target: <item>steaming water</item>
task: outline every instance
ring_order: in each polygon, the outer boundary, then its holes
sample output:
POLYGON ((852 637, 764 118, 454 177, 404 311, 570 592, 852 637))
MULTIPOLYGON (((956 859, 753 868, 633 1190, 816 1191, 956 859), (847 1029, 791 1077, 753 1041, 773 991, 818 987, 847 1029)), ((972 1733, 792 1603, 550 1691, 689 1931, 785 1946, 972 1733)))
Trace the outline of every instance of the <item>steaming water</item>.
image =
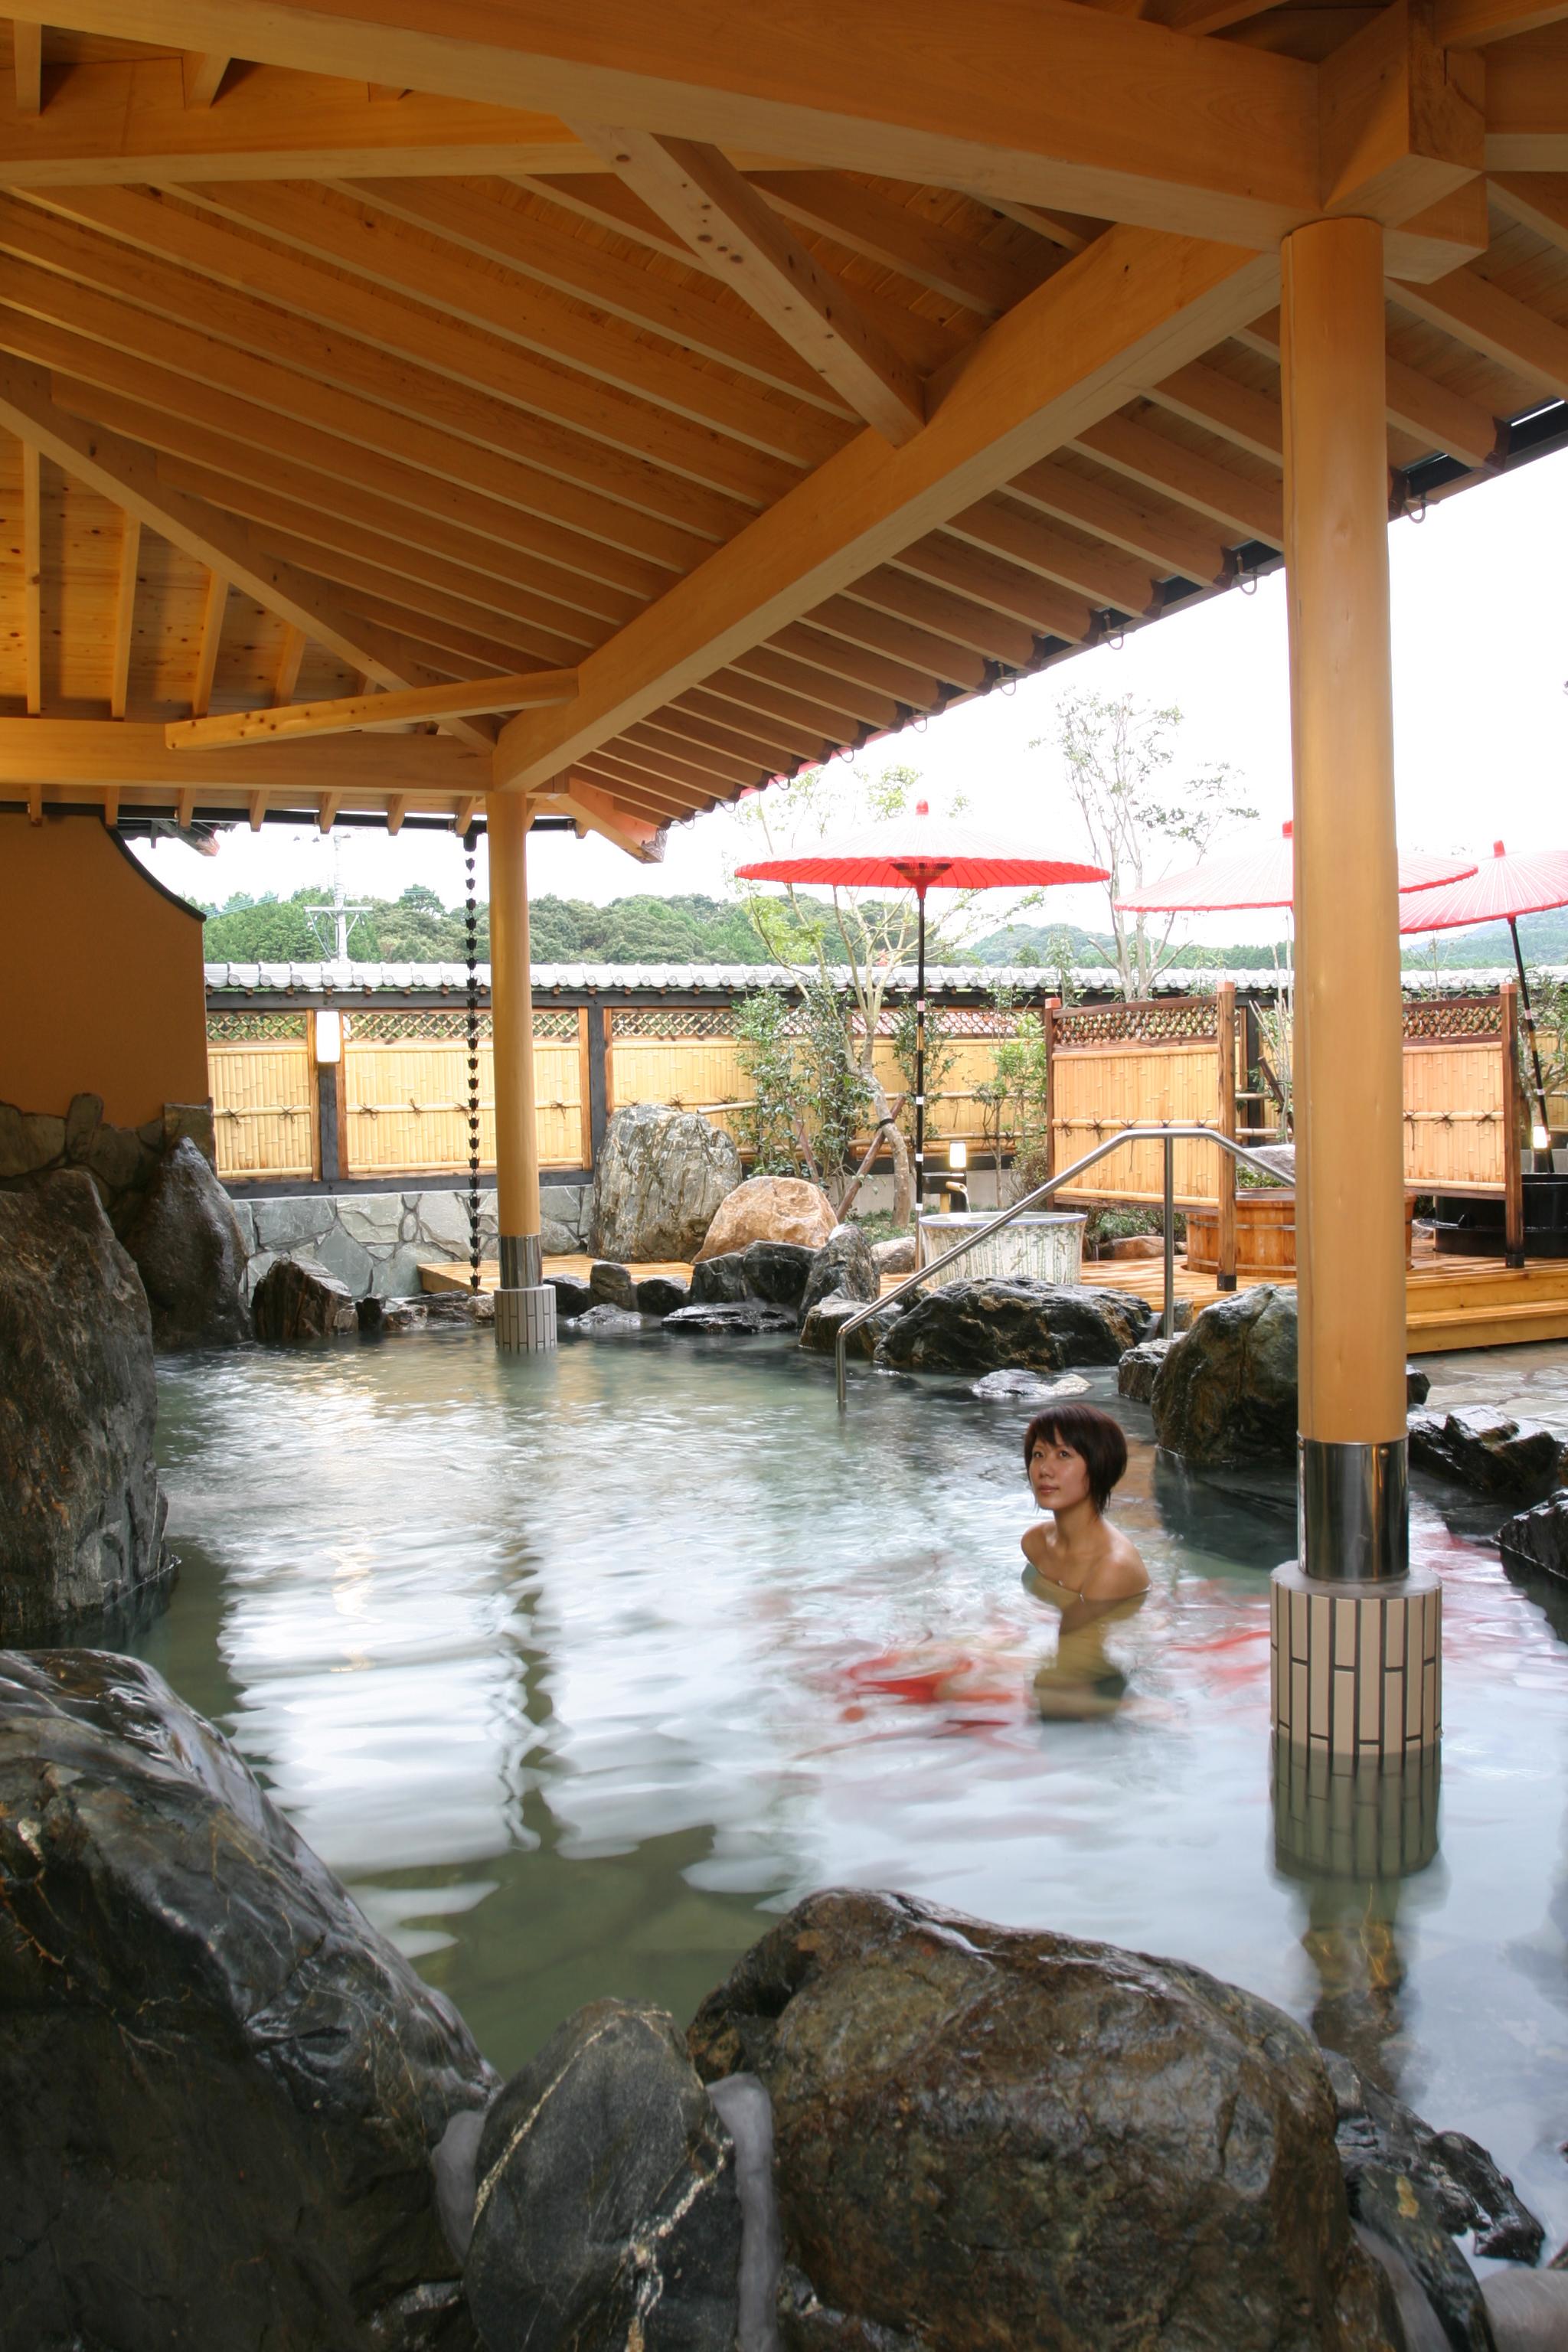
POLYGON ((1292 1547, 1290 1500, 1281 1479, 1184 1481, 1155 1455, 1143 1410, 1121 1404, 1133 1449, 1117 1511, 1151 1565, 1151 1601, 1108 1644, 1131 1689, 1114 1720, 1041 1721, 1032 1678, 1056 1641, 1056 1612, 1022 1586, 1018 1538, 1032 1516, 1018 1451, 1023 1409, 973 1402, 960 1386, 857 1374, 847 1422, 836 1416, 830 1366, 778 1342, 567 1339, 556 1357, 501 1360, 484 1333, 302 1353, 195 1359, 163 1367, 160 1443, 182 1575, 172 1606, 138 1644, 193 1704, 218 1719, 303 1833, 510 2071, 571 2008, 609 1991, 659 2000, 682 2019, 775 1912, 826 1883, 897 1886, 994 1919, 1079 1932, 1194 1960, 1279 2001, 1423 2110, 1490 2147, 1559 2241, 1568 2231, 1568 1868, 1563 1849, 1568 1594, 1510 1582, 1485 1538, 1500 1514, 1419 1493, 1414 1543, 1445 1580, 1446 1689, 1440 1849, 1425 1869, 1374 1883, 1324 1877, 1276 1856, 1267 1706, 1267 1569, 1292 1547))

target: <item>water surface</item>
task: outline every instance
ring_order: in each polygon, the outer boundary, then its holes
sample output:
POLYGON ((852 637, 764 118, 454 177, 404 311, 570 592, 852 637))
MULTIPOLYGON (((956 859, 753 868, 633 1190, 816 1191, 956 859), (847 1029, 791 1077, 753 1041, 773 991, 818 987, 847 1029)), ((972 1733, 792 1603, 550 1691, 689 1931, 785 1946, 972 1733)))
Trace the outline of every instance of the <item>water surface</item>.
POLYGON ((645 1338, 566 1341, 556 1357, 500 1359, 488 1335, 458 1333, 305 1353, 193 1359, 163 1367, 160 1446, 183 1572, 171 1609, 137 1643, 190 1701, 219 1720, 300 1829, 430 1979, 454 1997, 498 2066, 513 2069, 571 2008, 607 1991, 660 2000, 682 2020, 774 1914, 816 1885, 847 1882, 900 1887, 998 1920, 1089 1935, 1196 1961, 1277 2000, 1427 2114, 1491 2147, 1558 2241, 1568 2232, 1568 1864, 1563 1852, 1568 1594, 1510 1583, 1485 1538, 1500 1514, 1425 1489, 1415 1502, 1415 1548, 1445 1579, 1446 1698, 1439 1845, 1424 1867, 1358 1881, 1277 1852, 1268 1727, 1268 1568, 1292 1548, 1291 1504, 1279 1477, 1194 1481, 1155 1455, 1144 1411, 1120 1404, 1133 1446, 1117 1511, 1151 1565, 1150 1602, 1106 1640, 1130 1696, 1110 1720, 1041 1720, 1032 1686, 1057 1638, 1057 1612, 1024 1588, 1017 1541, 1032 1515, 1019 1450, 1024 1408, 975 1402, 957 1385, 857 1373, 847 1420, 836 1415, 830 1366, 781 1343, 645 1338))

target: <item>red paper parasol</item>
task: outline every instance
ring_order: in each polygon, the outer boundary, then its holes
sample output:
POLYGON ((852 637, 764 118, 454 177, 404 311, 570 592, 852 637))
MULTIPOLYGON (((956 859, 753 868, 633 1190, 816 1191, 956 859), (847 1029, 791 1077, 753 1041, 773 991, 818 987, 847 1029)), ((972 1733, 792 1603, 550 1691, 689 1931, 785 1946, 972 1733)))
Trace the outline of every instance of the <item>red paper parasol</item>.
POLYGON ((1568 905, 1568 850, 1509 855, 1501 840, 1493 843, 1492 855, 1468 877, 1406 910, 1400 922, 1402 936, 1500 920, 1508 922, 1530 1036, 1541 1129, 1549 1129, 1543 1078, 1533 1031, 1529 989, 1517 927, 1518 918, 1568 905))
MULTIPOLYGON (((1130 913, 1222 911, 1290 907, 1294 898, 1292 824, 1287 820, 1278 839, 1260 839, 1115 901, 1119 911, 1130 913)), ((1460 856, 1401 855, 1398 864, 1398 888, 1401 894, 1433 889, 1475 873, 1475 861, 1460 856)))
POLYGON ((916 1015, 915 1142, 917 1213, 924 1203, 925 895, 930 888, 966 890, 1100 881, 1108 878, 1104 868, 1032 853, 966 824, 931 819, 928 803, 921 799, 911 814, 883 820, 813 852, 749 863, 736 869, 738 878, 836 887, 916 890, 919 913, 916 1015))

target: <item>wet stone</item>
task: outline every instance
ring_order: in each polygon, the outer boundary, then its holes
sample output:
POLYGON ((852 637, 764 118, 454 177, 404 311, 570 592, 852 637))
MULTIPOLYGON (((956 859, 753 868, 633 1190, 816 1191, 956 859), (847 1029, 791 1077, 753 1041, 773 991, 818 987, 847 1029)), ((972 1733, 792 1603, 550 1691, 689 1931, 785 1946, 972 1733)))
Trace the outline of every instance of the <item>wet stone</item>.
POLYGON ((689 1286, 677 1276, 653 1276, 645 1278, 636 1285, 636 1306, 640 1314, 661 1319, 689 1303, 689 1286))
POLYGON ((190 1139, 183 1137, 163 1159, 125 1243, 141 1276, 151 1310, 154 1345, 161 1353, 237 1346, 248 1334, 248 1322, 239 1293, 247 1252, 228 1198, 203 1154, 190 1139))
POLYGON ((573 1319, 572 1329, 591 1337, 612 1337, 642 1332, 645 1328, 641 1315, 604 1302, 598 1302, 573 1319))
POLYGON ((1568 1473, 1568 1447, 1552 1431, 1537 1423, 1521 1423, 1501 1411, 1478 1407, 1440 1415, 1419 1412, 1409 1422, 1409 1454, 1413 1465, 1456 1480, 1481 1493, 1538 1492, 1554 1485, 1568 1473))
POLYGON ((1047 1285, 1021 1278, 984 1278, 952 1281, 919 1297, 885 1339, 878 1351, 878 1362, 901 1370, 982 1374, 1005 1368, 1058 1372, 1078 1362, 1115 1363, 1147 1330, 1151 1312, 1142 1299, 1108 1288, 1047 1285))
POLYGON ((637 1282, 626 1265, 611 1260, 600 1260, 594 1263, 590 1270, 589 1287, 594 1299, 632 1312, 637 1311, 637 1282))
MULTIPOLYGON (((804 1349, 831 1356, 836 1355, 837 1332, 843 1324, 864 1310, 867 1301, 831 1296, 816 1302, 807 1312, 800 1331, 799 1345, 804 1349)), ((902 1310, 900 1305, 879 1309, 847 1338, 847 1352, 849 1357, 873 1360, 880 1341, 893 1327, 902 1310)))
POLYGON ((588 2352, 590 2347, 635 2347, 637 2352, 733 2352, 737 2337, 742 2222, 731 2136, 700 2082, 672 2020, 657 2009, 605 1999, 577 2011, 503 2088, 487 2115, 479 2149, 473 2226, 464 2265, 464 2287, 488 2352, 588 2352))
POLYGON ((745 1295, 775 1306, 799 1309, 817 1253, 797 1243, 761 1239, 751 1242, 741 1255, 745 1295))
POLYGON ((1163 1364, 1171 1343, 1163 1337, 1144 1341, 1129 1350, 1120 1359, 1118 1366, 1118 1393, 1145 1405, 1151 1402, 1155 1380, 1163 1364))
POLYGON ((1531 1508, 1506 1520, 1497 1537, 1505 1563, 1517 1570, 1542 1571, 1568 1580, 1568 1486, 1531 1508))
POLYGON ((1265 1460, 1294 1461, 1297 1450, 1298 1313, 1295 1289, 1263 1284, 1212 1302, 1171 1345, 1157 1370, 1150 1398, 1157 1442, 1192 1463, 1206 1466, 1233 1465, 1265 1460))
POLYGON ((1080 1376, 1068 1374, 1051 1381, 1026 1370, 1005 1370, 988 1374, 973 1383, 970 1393, 982 1402, 1006 1402, 1042 1407, 1054 1399, 1067 1400, 1088 1392, 1089 1383, 1080 1376))
POLYGON ((595 1303, 589 1285, 575 1276, 568 1275, 546 1276, 546 1285, 554 1290, 556 1297, 556 1310, 558 1322, 574 1321, 586 1314, 595 1303))
POLYGON ((748 1336, 797 1331, 796 1318, 792 1311, 751 1299, 734 1303, 689 1305, 664 1318, 663 1329, 677 1334, 748 1336))
POLYGON ((870 1244, 862 1228, 851 1223, 836 1224, 821 1249, 816 1254, 799 1305, 803 1321, 819 1301, 836 1295, 869 1304, 879 1297, 880 1282, 870 1244))
POLYGON ((329 1274, 283 1257, 275 1261, 256 1288, 251 1303, 256 1339, 266 1345, 283 1346, 323 1343, 342 1332, 358 1329, 358 1318, 348 1286, 329 1274))
POLYGON ((693 1266, 690 1286, 690 1303, 695 1306, 742 1302, 746 1297, 744 1252, 731 1252, 699 1261, 693 1266))

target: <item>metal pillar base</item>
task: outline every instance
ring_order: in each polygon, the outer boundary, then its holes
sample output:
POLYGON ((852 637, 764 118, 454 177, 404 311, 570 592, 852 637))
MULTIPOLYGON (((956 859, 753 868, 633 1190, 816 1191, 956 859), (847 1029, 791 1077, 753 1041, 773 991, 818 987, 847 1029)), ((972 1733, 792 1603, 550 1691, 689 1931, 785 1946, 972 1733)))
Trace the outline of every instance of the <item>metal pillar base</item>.
POLYGON ((495 1297, 494 1331, 497 1348, 503 1352, 530 1352, 554 1349, 557 1344, 556 1291, 550 1285, 498 1288, 495 1297))
POLYGON ((502 1289, 536 1288, 542 1283, 542 1244, 540 1234, 499 1235, 500 1285, 502 1289))
POLYGON ((1334 1443, 1302 1437, 1299 1442, 1299 1553, 1307 1573, 1319 1582, 1358 1583, 1404 1579, 1408 1570, 1408 1503, 1406 1440, 1373 1444, 1334 1443))
POLYGON ((1403 1758, 1436 1746, 1441 1732, 1441 1587, 1434 1572, 1417 1568, 1402 1580, 1328 1582, 1308 1576, 1292 1561, 1275 1570, 1271 1583, 1271 1713, 1278 1739, 1346 1764, 1366 1759, 1403 1758))

